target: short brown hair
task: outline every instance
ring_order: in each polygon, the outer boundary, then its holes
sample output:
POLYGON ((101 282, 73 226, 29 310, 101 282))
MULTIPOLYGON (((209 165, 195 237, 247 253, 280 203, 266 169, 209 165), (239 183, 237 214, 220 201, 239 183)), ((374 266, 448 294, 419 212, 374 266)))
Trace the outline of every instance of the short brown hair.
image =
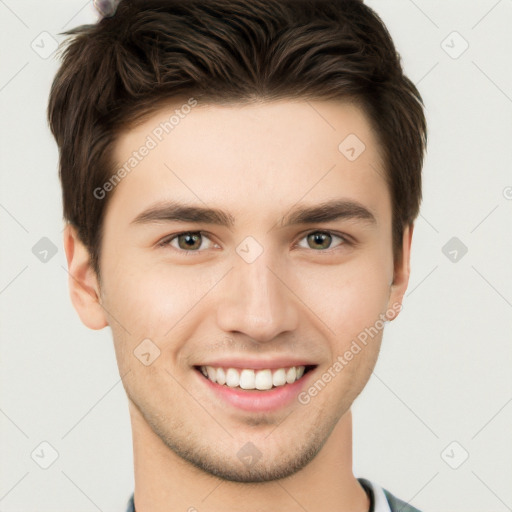
POLYGON ((90 252, 92 265, 98 276, 103 217, 108 198, 100 200, 92 193, 115 172, 112 147, 120 133, 155 111, 173 97, 187 95, 208 103, 245 102, 291 98, 318 99, 345 99, 356 101, 367 114, 380 143, 393 205, 393 249, 395 258, 400 255, 403 228, 418 216, 421 199, 421 172, 427 139, 427 131, 422 99, 416 87, 403 73, 399 55, 383 22, 375 12, 358 0, 121 0, 114 15, 100 20, 95 24, 80 26, 64 33, 71 36, 63 49, 62 64, 53 82, 48 105, 48 119, 60 152, 59 173, 62 185, 64 218, 76 227, 79 236, 90 252))

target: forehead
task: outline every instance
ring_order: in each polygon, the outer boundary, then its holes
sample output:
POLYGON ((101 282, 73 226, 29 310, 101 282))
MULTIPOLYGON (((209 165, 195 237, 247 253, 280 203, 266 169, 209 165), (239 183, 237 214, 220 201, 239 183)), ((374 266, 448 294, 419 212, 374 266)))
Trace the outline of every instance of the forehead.
POLYGON ((357 199, 376 209, 390 207, 380 147, 369 121, 361 109, 354 104, 332 100, 326 101, 283 100, 239 105, 195 104, 183 99, 161 109, 136 127, 120 135, 114 148, 115 170, 125 168, 122 179, 117 180, 109 208, 121 207, 133 213, 153 203, 171 200, 203 204, 253 216, 255 210, 278 213, 296 203, 312 203, 341 198, 357 199))

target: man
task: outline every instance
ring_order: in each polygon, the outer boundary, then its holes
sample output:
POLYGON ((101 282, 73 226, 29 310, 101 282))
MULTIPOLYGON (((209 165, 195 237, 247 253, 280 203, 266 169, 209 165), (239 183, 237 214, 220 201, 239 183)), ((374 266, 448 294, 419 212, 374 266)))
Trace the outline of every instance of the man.
POLYGON ((398 55, 382 20, 358 0, 123 0, 114 8, 106 8, 99 23, 74 29, 50 94, 49 121, 60 150, 60 169, 66 226, 64 237, 72 302, 84 324, 92 329, 111 327, 119 370, 129 401, 134 453, 135 489, 127 509, 139 512, 190 511, 416 511, 374 482, 353 476, 351 405, 365 386, 377 360, 385 322, 397 317, 409 278, 410 245, 421 198, 421 170, 426 142, 426 126, 420 94, 402 71, 398 55))

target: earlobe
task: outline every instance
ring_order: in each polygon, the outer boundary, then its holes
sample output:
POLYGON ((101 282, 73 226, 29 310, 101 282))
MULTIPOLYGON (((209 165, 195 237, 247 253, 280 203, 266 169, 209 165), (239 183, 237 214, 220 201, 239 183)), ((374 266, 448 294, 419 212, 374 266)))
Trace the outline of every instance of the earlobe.
POLYGON ((401 258, 394 262, 394 276, 391 284, 390 285, 390 296, 388 302, 388 310, 391 310, 395 312, 389 320, 393 320, 397 316, 399 311, 398 306, 402 304, 403 298, 407 289, 410 273, 410 259, 412 239, 414 224, 411 224, 404 227, 402 242, 402 253, 401 258))
POLYGON ((100 304, 100 290, 96 274, 91 265, 89 252, 79 238, 75 229, 72 225, 68 224, 64 231, 63 240, 68 266, 68 283, 71 301, 81 320, 86 326, 92 329, 101 329, 108 325, 107 319, 104 310, 100 304))

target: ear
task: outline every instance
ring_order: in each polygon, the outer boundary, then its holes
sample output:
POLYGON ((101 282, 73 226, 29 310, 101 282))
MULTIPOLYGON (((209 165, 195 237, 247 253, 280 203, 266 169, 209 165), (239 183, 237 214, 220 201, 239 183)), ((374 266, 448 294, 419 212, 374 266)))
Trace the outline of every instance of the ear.
POLYGON ((88 327, 92 329, 101 329, 108 324, 104 310, 100 304, 100 292, 99 285, 96 274, 91 265, 89 252, 79 238, 74 227, 69 224, 65 227, 63 239, 68 266, 68 284, 72 303, 82 322, 88 327))
POLYGON ((394 262, 394 274, 390 289, 390 294, 388 302, 388 311, 395 311, 389 319, 392 320, 398 316, 399 311, 398 304, 401 306, 408 285, 410 273, 410 260, 411 246, 414 227, 414 224, 410 224, 405 227, 403 232, 402 247, 402 252, 401 257, 394 262))

